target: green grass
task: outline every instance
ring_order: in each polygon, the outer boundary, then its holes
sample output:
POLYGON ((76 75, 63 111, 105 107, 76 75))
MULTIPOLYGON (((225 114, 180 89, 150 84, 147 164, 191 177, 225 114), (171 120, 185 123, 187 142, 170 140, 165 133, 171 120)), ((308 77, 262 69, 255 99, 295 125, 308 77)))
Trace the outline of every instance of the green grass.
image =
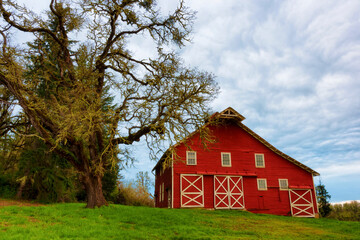
POLYGON ((40 207, 27 207, 11 206, 0 208, 0 239, 360 239, 360 222, 344 222, 328 219, 305 219, 248 213, 244 211, 233 211, 229 210, 215 211, 196 209, 163 209, 143 207, 134 207, 118 205, 112 205, 98 209, 85 209, 83 204, 56 204, 40 207))

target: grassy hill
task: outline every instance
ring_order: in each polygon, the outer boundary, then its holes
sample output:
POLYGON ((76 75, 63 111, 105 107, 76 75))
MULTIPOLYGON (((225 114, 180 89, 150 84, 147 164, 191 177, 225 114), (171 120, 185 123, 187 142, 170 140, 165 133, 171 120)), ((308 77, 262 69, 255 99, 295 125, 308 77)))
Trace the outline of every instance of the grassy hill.
POLYGON ((305 219, 257 214, 240 211, 223 210, 214 211, 198 209, 162 209, 143 207, 136 207, 117 205, 112 205, 98 209, 85 209, 83 204, 56 204, 44 206, 8 206, 0 207, 0 239, 360 239, 360 222, 344 222, 328 219, 305 219))

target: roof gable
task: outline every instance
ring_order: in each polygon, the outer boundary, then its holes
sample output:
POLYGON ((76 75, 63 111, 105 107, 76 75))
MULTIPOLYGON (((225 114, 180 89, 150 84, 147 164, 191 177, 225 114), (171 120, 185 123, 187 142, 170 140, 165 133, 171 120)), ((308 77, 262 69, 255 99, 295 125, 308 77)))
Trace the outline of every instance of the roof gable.
MULTIPOLYGON (((215 120, 235 120, 236 124, 241 128, 268 148, 272 151, 286 160, 296 165, 315 176, 319 176, 320 174, 314 170, 301 163, 293 158, 282 152, 276 148, 249 128, 242 123, 242 121, 246 118, 240 114, 232 108, 230 107, 229 107, 219 113, 218 112, 213 114, 210 118, 211 121, 207 121, 205 125, 202 127, 205 127, 209 125, 215 124, 218 122, 215 120)), ((195 135, 198 131, 198 130, 189 135, 184 141, 186 141, 195 135)), ((153 169, 154 171, 158 165, 159 166, 160 162, 163 160, 163 156, 157 163, 153 169)), ((182 142, 179 142, 172 147, 174 147, 180 144, 182 142)))
POLYGON ((305 170, 309 172, 315 176, 319 176, 320 174, 314 170, 301 163, 293 158, 282 152, 276 148, 264 139, 254 132, 249 128, 240 122, 236 124, 240 127, 256 139, 272 151, 278 155, 296 165, 305 170))
POLYGON ((242 121, 246 118, 240 114, 232 108, 230 107, 229 107, 227 108, 221 112, 220 111, 219 117, 224 119, 228 118, 235 119, 241 122, 242 121))

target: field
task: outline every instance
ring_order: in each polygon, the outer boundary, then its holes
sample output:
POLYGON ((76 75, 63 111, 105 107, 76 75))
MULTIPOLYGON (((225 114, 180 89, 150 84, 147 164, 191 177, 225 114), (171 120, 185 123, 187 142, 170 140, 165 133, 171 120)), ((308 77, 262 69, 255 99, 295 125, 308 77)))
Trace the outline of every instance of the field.
POLYGON ((234 211, 228 210, 216 211, 197 209, 160 209, 144 207, 136 207, 117 205, 112 205, 98 209, 84 209, 85 204, 78 203, 45 205, 33 205, 29 203, 19 204, 15 202, 4 204, 0 199, 0 239, 360 239, 360 222, 344 222, 328 219, 305 219, 257 214, 241 211, 234 211))

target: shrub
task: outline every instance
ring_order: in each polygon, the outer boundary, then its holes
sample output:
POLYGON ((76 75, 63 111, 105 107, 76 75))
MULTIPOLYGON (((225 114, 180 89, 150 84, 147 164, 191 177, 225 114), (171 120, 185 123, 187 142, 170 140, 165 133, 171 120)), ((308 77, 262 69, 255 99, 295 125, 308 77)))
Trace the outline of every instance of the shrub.
POLYGON ((328 217, 331 218, 339 220, 350 221, 360 221, 360 202, 356 201, 351 201, 350 203, 338 204, 331 205, 331 208, 332 210, 328 217))
POLYGON ((150 193, 144 188, 131 182, 127 183, 119 182, 118 185, 118 189, 113 200, 114 203, 126 205, 137 206, 148 206, 153 207, 154 205, 154 201, 150 193))
POLYGON ((7 175, 0 175, 0 197, 5 198, 13 198, 16 194, 17 189, 18 187, 18 183, 15 182, 12 178, 7 175))

